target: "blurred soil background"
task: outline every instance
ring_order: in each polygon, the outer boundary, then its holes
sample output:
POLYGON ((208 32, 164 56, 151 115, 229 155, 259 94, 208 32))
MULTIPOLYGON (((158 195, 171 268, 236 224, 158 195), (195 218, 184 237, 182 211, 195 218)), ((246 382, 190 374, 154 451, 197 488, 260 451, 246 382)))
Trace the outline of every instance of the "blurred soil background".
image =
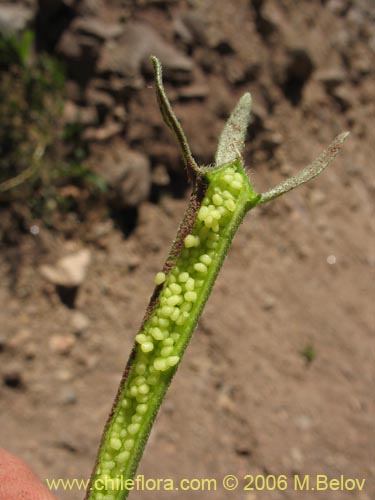
MULTIPOLYGON (((1 446, 27 460, 41 478, 85 478, 90 475, 102 429, 153 286, 153 275, 160 270, 190 194, 177 146, 161 118, 155 99, 149 54, 156 54, 163 63, 166 89, 199 163, 211 164, 222 126, 240 96, 247 90, 254 96, 253 116, 244 157, 256 188, 262 190, 291 175, 318 155, 341 130, 350 130, 352 134, 332 166, 316 181, 269 205, 255 209, 240 228, 205 311, 160 412, 138 472, 154 478, 221 478, 227 474, 323 474, 368 479, 364 492, 255 492, 181 492, 140 492, 131 494, 132 499, 313 499, 374 499, 373 309, 374 287, 369 274, 374 261, 373 211, 375 10, 373 0, 252 0, 27 0, 0 3, 0 430, 1 446)), ((58 491, 61 500, 82 498, 84 493, 58 491)))

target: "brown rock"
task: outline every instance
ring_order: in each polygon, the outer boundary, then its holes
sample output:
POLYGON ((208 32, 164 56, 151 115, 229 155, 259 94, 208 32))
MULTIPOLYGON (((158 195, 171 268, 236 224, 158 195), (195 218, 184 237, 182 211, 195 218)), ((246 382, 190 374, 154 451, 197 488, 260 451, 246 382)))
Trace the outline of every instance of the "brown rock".
POLYGON ((66 355, 70 353, 70 352, 74 346, 76 341, 74 335, 68 334, 62 335, 54 335, 50 338, 49 342, 49 346, 51 350, 55 353, 62 355, 66 355))
POLYGON ((191 73, 193 66, 191 59, 180 53, 172 46, 167 44, 152 27, 140 22, 134 22, 127 25, 124 34, 116 41, 112 40, 106 43, 100 55, 98 63, 98 70, 102 73, 115 73, 126 77, 126 85, 135 88, 141 86, 143 82, 141 71, 143 63, 151 67, 149 59, 150 54, 154 54, 159 57, 162 63, 165 77, 170 78, 187 81, 191 80, 191 73))
POLYGON ((100 175, 105 178, 109 185, 113 187, 117 195, 117 199, 121 207, 135 207, 141 202, 147 199, 149 193, 151 182, 150 164, 148 158, 144 155, 136 151, 130 149, 121 143, 117 144, 119 145, 106 149, 100 159, 94 163, 93 169, 100 175))
POLYGON ((107 40, 113 38, 119 37, 123 33, 124 29, 122 25, 118 23, 109 23, 102 20, 100 18, 91 16, 92 17, 79 17, 74 20, 70 28, 78 33, 86 35, 92 36, 101 40, 107 40))
POLYGON ((10 4, 0 5, 0 34, 14 34, 19 33, 27 28, 28 24, 29 26, 34 16, 32 9, 22 5, 16 5, 9 3, 10 4))
POLYGON ((91 260, 91 255, 89 249, 83 249, 59 259, 55 265, 43 265, 40 267, 40 271, 43 277, 55 285, 66 287, 76 287, 82 284, 85 278, 87 270, 91 260))

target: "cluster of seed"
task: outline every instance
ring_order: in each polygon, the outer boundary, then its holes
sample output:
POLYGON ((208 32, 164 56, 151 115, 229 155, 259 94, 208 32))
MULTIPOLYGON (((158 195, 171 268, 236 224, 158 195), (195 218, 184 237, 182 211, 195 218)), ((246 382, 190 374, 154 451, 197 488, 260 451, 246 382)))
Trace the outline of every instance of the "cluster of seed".
MULTIPOLYGON (((138 345, 134 367, 129 376, 124 393, 121 398, 109 431, 105 450, 101 457, 99 474, 101 479, 116 477, 124 468, 130 457, 143 423, 146 421, 154 388, 169 369, 178 364, 187 331, 190 333, 189 319, 194 315, 194 310, 199 304, 200 297, 204 291, 206 281, 214 264, 221 240, 220 232, 230 221, 236 208, 236 201, 243 185, 243 177, 231 167, 227 167, 215 181, 214 185, 210 184, 197 215, 197 219, 190 234, 185 237, 184 246, 175 265, 167 275, 161 272, 157 273, 154 280, 156 285, 162 285, 158 304, 143 329, 136 337, 138 345)), ((95 500, 115 500, 111 493, 104 494, 96 492, 95 500)))

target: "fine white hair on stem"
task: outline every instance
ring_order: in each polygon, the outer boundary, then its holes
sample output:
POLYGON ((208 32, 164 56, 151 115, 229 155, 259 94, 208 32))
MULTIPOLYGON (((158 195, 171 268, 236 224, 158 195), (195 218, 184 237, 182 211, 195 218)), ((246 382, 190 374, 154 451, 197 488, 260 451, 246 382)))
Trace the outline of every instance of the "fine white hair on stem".
POLYGON ((220 136, 217 150, 215 158, 215 165, 218 166, 230 163, 240 156, 244 148, 246 135, 249 122, 252 103, 252 98, 250 93, 245 93, 240 99, 226 123, 220 136))
POLYGON ((294 176, 282 182, 273 188, 262 194, 258 203, 263 204, 268 202, 296 188, 309 181, 318 175, 329 165, 339 152, 343 143, 349 135, 349 132, 342 132, 336 137, 324 152, 320 155, 310 164, 304 168, 294 176))

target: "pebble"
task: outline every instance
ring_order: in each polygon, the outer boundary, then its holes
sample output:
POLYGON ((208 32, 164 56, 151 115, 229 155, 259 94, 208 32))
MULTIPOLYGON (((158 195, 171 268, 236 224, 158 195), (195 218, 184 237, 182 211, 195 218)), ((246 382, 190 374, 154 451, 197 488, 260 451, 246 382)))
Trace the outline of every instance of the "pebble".
POLYGON ((72 314, 71 318, 71 322, 73 329, 74 333, 79 334, 83 333, 83 332, 89 328, 90 324, 90 320, 86 315, 79 311, 74 311, 72 314))
POLYGON ((161 60, 165 77, 181 81, 190 81, 193 67, 192 60, 184 54, 179 52, 171 45, 165 42, 163 38, 150 25, 140 22, 133 22, 127 26, 124 34, 116 41, 112 40, 104 46, 99 58, 97 67, 99 72, 104 74, 109 73, 113 73, 126 77, 125 85, 131 88, 140 88, 143 84, 142 67, 146 66, 151 70, 151 63, 149 59, 150 54, 155 54, 161 60))
POLYGON ((31 22, 33 18, 33 10, 25 6, 19 5, 14 5, 10 3, 7 5, 0 5, 0 34, 5 35, 3 34, 10 35, 19 33, 26 29, 31 22))
POLYGON ((75 404, 77 401, 77 397, 76 393, 73 388, 67 387, 62 389, 61 393, 60 398, 62 404, 67 405, 75 404))
POLYGON ((342 68, 336 67, 332 67, 327 69, 316 72, 315 78, 319 81, 324 84, 328 91, 330 91, 345 81, 347 77, 345 72, 342 68))
POLYGON ((299 415, 295 417, 295 423, 298 428, 303 431, 306 431, 310 429, 312 425, 312 418, 307 415, 299 415))
POLYGON ((324 192, 318 189, 313 189, 310 191, 310 195, 309 197, 312 204, 316 206, 322 205, 326 200, 326 196, 324 192))
POLYGON ((147 156, 142 153, 132 149, 121 143, 114 143, 111 148, 107 148, 97 159, 94 171, 105 179, 109 186, 113 188, 116 194, 116 198, 114 202, 120 209, 132 207, 136 207, 148 198, 151 186, 151 171, 150 162, 147 156))
POLYGON ((62 335, 54 335, 50 338, 49 343, 49 347, 54 353, 62 355, 66 355, 70 353, 76 342, 74 335, 68 334, 62 335))
POLYGON ((40 271, 43 277, 53 284, 59 286, 70 288, 77 287, 81 285, 85 279, 88 267, 91 261, 91 254, 89 250, 85 248, 59 259, 55 265, 43 265, 40 267, 40 271))

